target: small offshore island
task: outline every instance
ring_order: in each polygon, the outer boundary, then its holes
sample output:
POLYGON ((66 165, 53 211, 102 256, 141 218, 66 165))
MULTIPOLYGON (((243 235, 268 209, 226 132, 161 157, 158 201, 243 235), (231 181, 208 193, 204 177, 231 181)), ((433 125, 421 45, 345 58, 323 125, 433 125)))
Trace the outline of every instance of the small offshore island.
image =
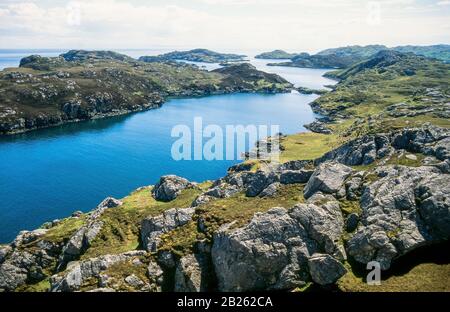
MULTIPOLYGON (((304 291, 313 290, 344 291, 449 291, 450 257, 449 253, 450 219, 450 64, 434 58, 386 49, 365 56, 360 48, 357 57, 345 55, 339 58, 352 61, 327 74, 340 81, 310 105, 322 117, 307 127, 313 131, 279 137, 282 148, 280 164, 249 160, 230 168, 225 176, 217 180, 195 183, 174 175, 162 176, 154 185, 141 187, 123 199, 107 198, 90 213, 75 212, 68 218, 47 223, 37 230, 21 232, 11 244, 0 247, 0 291, 304 291), (380 286, 366 284, 366 264, 377 260, 382 270, 380 286)), ((56 58, 29 57, 23 60, 20 68, 1 72, 2 106, 1 125, 3 133, 28 130, 52 124, 159 106, 167 96, 212 94, 227 92, 284 92, 293 89, 292 85, 277 75, 264 73, 245 63, 207 72, 192 66, 161 62, 144 63, 109 52, 90 52, 73 51, 56 58)), ((314 61, 301 66, 316 66, 314 61)), ((320 57, 318 67, 325 66, 320 57)))

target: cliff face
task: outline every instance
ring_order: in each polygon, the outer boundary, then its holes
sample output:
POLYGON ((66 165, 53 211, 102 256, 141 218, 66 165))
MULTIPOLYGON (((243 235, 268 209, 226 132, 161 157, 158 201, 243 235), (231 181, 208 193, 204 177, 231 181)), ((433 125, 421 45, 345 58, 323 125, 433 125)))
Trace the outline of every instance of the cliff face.
POLYGON ((279 76, 264 74, 244 64, 231 66, 228 72, 208 72, 191 65, 174 63, 146 63, 137 61, 124 55, 108 51, 70 51, 58 57, 51 58, 32 56, 22 59, 20 68, 11 68, 0 72, 0 134, 21 132, 75 121, 99 118, 147 109, 160 107, 167 96, 195 96, 236 92, 284 92, 291 89, 291 84, 279 76))

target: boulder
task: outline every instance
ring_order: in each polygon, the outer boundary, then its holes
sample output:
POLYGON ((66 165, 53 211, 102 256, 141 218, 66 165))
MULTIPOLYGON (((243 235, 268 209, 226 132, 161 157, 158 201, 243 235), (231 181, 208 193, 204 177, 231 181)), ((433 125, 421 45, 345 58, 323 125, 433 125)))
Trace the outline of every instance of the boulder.
POLYGON ((271 184, 278 181, 280 179, 279 178, 274 172, 270 171, 266 172, 267 171, 258 171, 250 176, 246 184, 246 196, 250 197, 254 197, 258 195, 267 187, 271 184))
POLYGON ((131 274, 124 279, 126 283, 135 289, 139 289, 145 286, 145 282, 144 282, 134 274, 131 274))
POLYGON ((152 190, 152 195, 156 200, 165 201, 170 201, 176 198, 183 189, 195 187, 195 184, 191 183, 187 179, 173 175, 167 175, 161 177, 159 181, 152 190))
POLYGON ((340 262, 331 256, 327 254, 315 254, 308 259, 308 265, 312 280, 316 283, 320 285, 327 285, 335 283, 338 279, 344 275, 347 271, 341 262, 340 262))
POLYGON ((239 192, 240 188, 239 187, 235 185, 231 185, 227 183, 222 183, 222 184, 215 186, 212 188, 206 191, 203 195, 209 196, 217 198, 227 198, 239 192))
POLYGON ((257 213, 248 225, 241 228, 231 229, 231 225, 222 226, 214 238, 214 243, 212 249, 212 259, 217 278, 219 291, 252 291, 276 289, 290 289, 303 286, 310 278, 308 266, 308 259, 314 253, 328 251, 342 256, 342 248, 339 241, 342 234, 342 228, 343 222, 338 205, 332 204, 326 207, 317 206, 312 204, 300 204, 289 210, 282 208, 274 208, 265 213, 257 213))
POLYGON ((348 243, 347 252, 356 260, 363 263, 367 263, 371 261, 378 261, 383 270, 387 270, 394 259, 422 246, 431 244, 450 238, 450 177, 434 167, 428 166, 416 167, 394 166, 378 167, 377 172, 380 179, 365 188, 361 201, 362 214, 360 226, 348 243))
POLYGON ((191 203, 191 207, 196 207, 207 203, 215 199, 214 197, 207 195, 201 194, 191 203))
POLYGON ((260 192, 258 196, 261 197, 272 197, 276 196, 277 192, 281 185, 279 182, 275 182, 266 187, 263 191, 260 192))
POLYGON ((156 251, 162 234, 172 230, 187 223, 191 220, 195 210, 194 208, 186 208, 182 209, 178 208, 173 208, 164 212, 160 215, 152 217, 148 217, 142 220, 141 225, 141 239, 144 246, 148 251, 156 251))
POLYGON ((337 192, 343 185, 345 180, 352 172, 351 168, 336 162, 327 162, 319 165, 315 170, 305 187, 304 192, 304 197, 307 198, 311 197, 316 192, 320 191, 324 193, 333 194, 337 192))
POLYGON ((307 183, 309 179, 313 173, 313 171, 311 170, 299 169, 301 170, 286 170, 281 172, 280 177, 280 181, 283 185, 284 184, 307 183))
POLYGON ((209 257, 204 254, 191 254, 181 258, 178 263, 175 274, 175 284, 174 291, 179 292, 204 292, 210 290, 212 282, 212 276, 211 265, 209 257))
POLYGON ((357 228, 359 221, 359 217, 356 213, 352 213, 347 216, 347 217, 345 225, 347 233, 348 232, 352 232, 357 228))

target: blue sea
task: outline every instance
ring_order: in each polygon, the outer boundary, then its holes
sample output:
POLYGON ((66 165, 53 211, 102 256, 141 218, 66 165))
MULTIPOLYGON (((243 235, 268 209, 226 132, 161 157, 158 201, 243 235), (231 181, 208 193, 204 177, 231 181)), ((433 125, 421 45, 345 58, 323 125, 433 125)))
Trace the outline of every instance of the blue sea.
MULTIPOLYGON (((227 125, 280 125, 280 131, 287 134, 305 131, 303 124, 311 122, 316 117, 309 105, 318 96, 290 93, 273 95, 251 94, 235 94, 186 99, 172 99, 165 103, 162 108, 128 115, 59 126, 18 135, 0 137, 0 243, 5 243, 13 239, 20 230, 36 228, 46 221, 65 217, 77 210, 90 211, 106 196, 123 197, 138 187, 156 183, 161 175, 176 174, 198 182, 223 176, 228 168, 240 160, 188 160, 175 161, 171 155, 171 146, 177 138, 171 136, 172 128, 177 125, 186 125, 192 128, 194 117, 202 117, 203 125, 214 124, 223 127, 227 125)), ((312 88, 319 88, 335 83, 321 76, 327 71, 321 70, 266 66, 271 60, 257 60, 251 57, 249 61, 260 69, 280 74, 294 84, 312 88)), ((57 50, 0 50, 0 69, 17 66, 22 57, 32 54, 55 56, 65 51, 57 50)), ((134 57, 165 52, 161 50, 119 51, 134 57)), ((209 70, 217 68, 219 64, 197 64, 209 70)))

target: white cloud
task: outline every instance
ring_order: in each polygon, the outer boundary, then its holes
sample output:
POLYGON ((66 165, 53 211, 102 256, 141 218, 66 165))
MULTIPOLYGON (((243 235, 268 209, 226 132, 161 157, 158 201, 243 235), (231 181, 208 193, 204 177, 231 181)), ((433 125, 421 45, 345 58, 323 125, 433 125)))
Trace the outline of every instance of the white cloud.
POLYGON ((46 1, 2 1, 0 8, 0 46, 28 48, 39 47, 88 48, 148 48, 162 45, 219 48, 229 50, 282 48, 294 51, 311 51, 339 45, 381 43, 389 45, 406 44, 424 44, 450 41, 448 30, 450 26, 448 14, 443 14, 437 6, 423 5, 413 0, 331 0, 327 1, 307 0, 212 0, 172 1, 172 6, 161 0, 149 1, 136 0, 128 2, 118 0, 46 1), (371 1, 379 4, 379 23, 368 23, 368 16, 373 13, 368 5, 371 1))

